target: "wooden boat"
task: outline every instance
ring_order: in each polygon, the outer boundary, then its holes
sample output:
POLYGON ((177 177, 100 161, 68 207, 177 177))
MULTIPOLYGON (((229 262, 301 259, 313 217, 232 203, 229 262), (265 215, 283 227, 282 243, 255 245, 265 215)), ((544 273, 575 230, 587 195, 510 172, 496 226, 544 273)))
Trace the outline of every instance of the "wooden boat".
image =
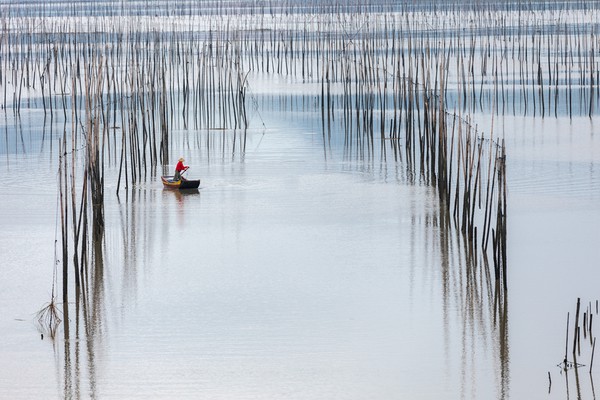
POLYGON ((181 180, 175 181, 173 180, 173 176, 160 176, 163 183, 164 187, 174 189, 181 189, 179 190, 188 189, 197 189, 200 184, 200 180, 190 180, 183 178, 181 180))

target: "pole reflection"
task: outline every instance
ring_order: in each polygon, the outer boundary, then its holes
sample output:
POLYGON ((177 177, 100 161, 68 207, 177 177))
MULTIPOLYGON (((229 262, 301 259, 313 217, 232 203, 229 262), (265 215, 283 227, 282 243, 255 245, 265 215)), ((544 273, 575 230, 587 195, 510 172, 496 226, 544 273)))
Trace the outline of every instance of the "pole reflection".
POLYGON ((54 342, 53 347, 57 364, 57 379, 60 384, 62 397, 66 399, 98 398, 97 389, 97 374, 96 357, 103 345, 102 340, 105 334, 106 302, 106 296, 104 254, 105 249, 103 231, 95 230, 92 239, 89 263, 85 263, 82 276, 87 277, 82 282, 81 288, 76 290, 74 302, 63 302, 63 332, 62 349, 59 342, 55 342, 56 337, 51 337, 54 342), (68 317, 71 306, 74 306, 74 312, 73 321, 68 317), (62 357, 62 365, 59 364, 62 357))
MULTIPOLYGON (((446 197, 438 195, 435 188, 430 185, 431 173, 425 171, 411 152, 397 147, 392 141, 390 145, 395 155, 393 160, 387 161, 383 154, 379 154, 381 166, 378 171, 385 181, 411 186, 425 186, 431 188, 428 199, 431 204, 424 204, 420 201, 411 201, 406 212, 410 215, 410 229, 408 237, 410 253, 408 284, 409 298, 413 299, 419 295, 414 289, 419 286, 419 279, 434 281, 439 277, 444 349, 447 364, 446 369, 451 370, 456 357, 452 343, 460 343, 458 363, 461 398, 475 398, 482 389, 481 370, 493 368, 494 389, 485 385, 485 391, 494 390, 493 397, 502 400, 510 398, 510 355, 508 293, 503 280, 498 278, 495 260, 488 259, 491 254, 477 243, 477 232, 472 236, 457 224, 454 208, 446 203, 446 197), (419 270, 424 254, 429 271, 419 270), (402 164, 395 160, 405 160, 402 164)), ((348 167, 377 174, 373 166, 376 162, 366 149, 359 144, 346 142, 341 150, 348 167)), ((323 144, 328 159, 336 159, 328 141, 323 144)), ((432 290, 432 295, 437 297, 438 293, 432 290)))
POLYGON ((453 227, 448 207, 440 204, 438 214, 434 216, 434 224, 438 229, 438 244, 440 253, 441 285, 445 333, 445 348, 448 355, 450 351, 450 343, 455 341, 452 337, 455 331, 451 327, 453 309, 459 310, 461 325, 461 397, 472 398, 477 390, 477 372, 481 367, 480 363, 487 358, 478 355, 479 349, 484 350, 491 347, 493 356, 492 361, 495 370, 497 394, 495 398, 507 400, 510 396, 510 350, 508 324, 508 296, 501 281, 497 280, 491 272, 486 254, 478 251, 476 245, 463 233, 453 227))

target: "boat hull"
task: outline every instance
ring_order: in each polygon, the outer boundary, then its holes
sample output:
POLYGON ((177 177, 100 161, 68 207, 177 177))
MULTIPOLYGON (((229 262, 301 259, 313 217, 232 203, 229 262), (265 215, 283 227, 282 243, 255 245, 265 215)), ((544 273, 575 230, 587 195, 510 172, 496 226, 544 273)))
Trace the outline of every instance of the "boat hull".
POLYGON ((173 181, 173 176, 161 176, 161 179, 165 188, 184 190, 187 189, 197 189, 200 184, 200 180, 190 180, 184 179, 177 181, 173 181))

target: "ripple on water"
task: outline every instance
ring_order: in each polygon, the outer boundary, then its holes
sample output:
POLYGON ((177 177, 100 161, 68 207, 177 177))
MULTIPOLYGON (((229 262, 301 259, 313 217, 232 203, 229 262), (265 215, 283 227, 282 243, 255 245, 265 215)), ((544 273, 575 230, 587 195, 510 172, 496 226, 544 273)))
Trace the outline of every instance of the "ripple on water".
POLYGON ((533 194, 585 199, 595 199, 600 197, 600 171, 595 163, 559 162, 534 162, 532 163, 522 163, 515 165, 507 171, 509 188, 510 192, 518 194, 533 194))

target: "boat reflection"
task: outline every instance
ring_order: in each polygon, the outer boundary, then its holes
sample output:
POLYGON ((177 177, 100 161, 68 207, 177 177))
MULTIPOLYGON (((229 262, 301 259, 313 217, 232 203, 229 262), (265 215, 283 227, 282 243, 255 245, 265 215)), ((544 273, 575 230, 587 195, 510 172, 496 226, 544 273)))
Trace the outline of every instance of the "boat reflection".
POLYGON ((182 190, 176 189, 178 190, 164 188, 163 193, 172 193, 175 197, 178 203, 182 204, 185 198, 190 196, 199 195, 200 192, 198 188, 192 189, 180 189, 182 190))
POLYGON ((199 195, 200 193, 199 189, 175 189, 163 188, 163 199, 168 199, 172 196, 174 197, 176 202, 178 206, 178 211, 183 211, 183 206, 185 202, 186 198, 188 198, 199 195))

